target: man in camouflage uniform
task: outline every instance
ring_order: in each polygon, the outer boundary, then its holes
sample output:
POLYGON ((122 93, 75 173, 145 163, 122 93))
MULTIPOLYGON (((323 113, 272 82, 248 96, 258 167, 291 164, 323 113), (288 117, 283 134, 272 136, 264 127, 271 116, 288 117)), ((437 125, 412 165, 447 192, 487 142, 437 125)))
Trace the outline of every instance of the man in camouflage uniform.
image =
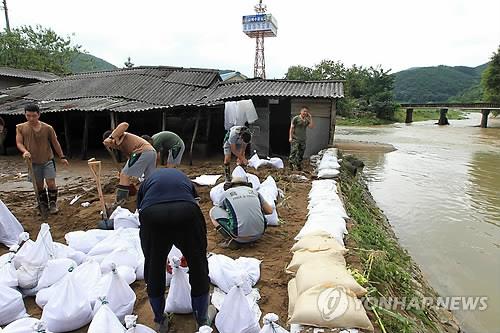
POLYGON ((314 124, 310 113, 308 107, 303 106, 300 111, 299 115, 296 116, 292 119, 289 132, 290 152, 289 161, 291 170, 297 169, 298 170, 302 170, 302 161, 306 146, 306 128, 313 128, 314 124))

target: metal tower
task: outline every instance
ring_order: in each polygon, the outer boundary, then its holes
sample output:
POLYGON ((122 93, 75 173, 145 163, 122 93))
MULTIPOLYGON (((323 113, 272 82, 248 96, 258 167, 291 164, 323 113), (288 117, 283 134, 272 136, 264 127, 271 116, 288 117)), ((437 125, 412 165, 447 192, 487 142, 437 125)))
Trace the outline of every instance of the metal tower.
POLYGON ((268 8, 262 2, 262 0, 259 0, 259 3, 254 8, 256 13, 255 15, 243 16, 243 31, 248 36, 256 40, 255 58, 254 69, 254 77, 266 78, 265 71, 265 66, 264 43, 265 37, 276 37, 277 33, 277 23, 275 18, 270 14, 265 14, 268 8))

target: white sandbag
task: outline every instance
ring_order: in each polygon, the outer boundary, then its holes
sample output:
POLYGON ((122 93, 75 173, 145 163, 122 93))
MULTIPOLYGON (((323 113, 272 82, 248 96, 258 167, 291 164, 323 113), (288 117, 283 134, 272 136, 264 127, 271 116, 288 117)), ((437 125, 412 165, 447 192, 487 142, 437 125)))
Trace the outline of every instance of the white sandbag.
POLYGON ((326 232, 329 236, 335 238, 343 247, 344 245, 343 238, 347 231, 345 220, 338 216, 337 219, 332 220, 331 217, 317 216, 313 218, 310 217, 302 228, 299 233, 295 238, 295 240, 299 240, 305 236, 313 233, 314 232, 326 232))
POLYGON ((9 324, 14 321, 21 318, 26 317, 27 315, 21 292, 7 286, 0 285, 0 325, 4 325, 9 324))
POLYGON ((112 269, 112 264, 115 264, 117 266, 127 266, 131 268, 135 271, 139 264, 139 259, 136 251, 128 246, 126 247, 121 247, 117 248, 113 251, 104 257, 101 263, 101 269, 102 273, 109 273, 112 269))
POLYGON ((319 170, 318 173, 317 177, 320 178, 334 178, 338 176, 340 172, 336 169, 321 169, 323 170, 319 170))
POLYGON ((137 280, 137 277, 134 269, 128 266, 119 266, 115 269, 117 269, 118 273, 124 280, 128 285, 130 285, 137 280))
POLYGON ((254 154, 248 161, 248 166, 257 169, 260 167, 265 166, 270 166, 274 168, 280 169, 284 168, 284 164, 281 158, 276 157, 264 159, 260 159, 257 154, 254 154))
POLYGON ((64 244, 56 242, 53 242, 54 250, 54 256, 56 259, 59 258, 67 258, 72 260, 76 262, 77 265, 80 265, 86 258, 86 254, 80 251, 77 251, 70 247, 64 244))
POLYGON ((289 322, 295 324, 308 325, 317 327, 336 328, 356 328, 373 331, 373 326, 367 316, 363 306, 356 296, 343 288, 339 287, 338 288, 319 285, 309 289, 300 295, 298 297, 294 308, 294 312, 289 322), (335 304, 335 308, 330 308, 331 304, 335 304))
POLYGON ((91 256, 95 260, 101 263, 105 256, 111 253, 115 250, 119 248, 128 247, 135 250, 137 253, 142 252, 139 235, 139 228, 122 228, 112 232, 109 236, 102 240, 97 244, 88 252, 88 256, 91 256))
POLYGON ((127 331, 113 312, 109 307, 105 298, 99 300, 100 304, 99 309, 95 314, 90 324, 87 333, 123 333, 127 331))
POLYGON ((64 278, 65 275, 74 270, 77 266, 76 262, 70 259, 66 258, 60 259, 53 259, 48 261, 42 273, 37 286, 40 289, 49 287, 64 278))
POLYGON ((288 302, 288 319, 290 319, 293 314, 293 312, 296 300, 298 295, 297 296, 296 282, 295 278, 294 278, 289 281, 287 287, 289 304, 288 302))
POLYGON ((126 333, 157 333, 154 330, 146 326, 141 324, 137 324, 137 320, 138 316, 136 315, 129 315, 125 316, 125 321, 126 333))
POLYGON ((353 292, 358 297, 366 296, 367 290, 358 284, 343 264, 329 258, 318 258, 303 263, 297 271, 295 279, 296 279, 297 294, 300 295, 307 290, 317 285, 321 285, 328 284, 334 287, 339 286, 343 287, 353 292))
POLYGON ((265 218, 268 226, 278 226, 279 224, 279 219, 276 207, 274 207, 272 213, 268 215, 265 215, 265 218))
POLYGON ((108 218, 113 220, 113 227, 116 231, 121 228, 139 228, 140 225, 138 213, 133 213, 127 209, 120 206, 118 206, 108 218))
POLYGON ((187 269, 180 267, 180 258, 176 257, 172 258, 173 266, 172 264, 173 271, 169 289, 165 304, 165 313, 185 314, 192 313, 191 298, 191 287, 189 283, 189 277, 187 271, 187 269))
POLYGON ((221 333, 259 333, 260 329, 258 322, 252 314, 252 311, 242 289, 237 285, 232 287, 225 299, 220 310, 215 319, 215 323, 217 330, 221 333))
POLYGON ((96 245, 102 240, 110 235, 114 231, 102 230, 90 230, 86 231, 76 231, 70 232, 65 235, 65 238, 67 245, 77 251, 80 251, 84 253, 87 253, 96 245))
POLYGON ((347 253, 347 249, 344 248, 336 239, 331 237, 326 233, 320 234, 310 234, 303 237, 295 243, 291 249, 291 253, 300 250, 306 250, 311 252, 328 250, 331 249, 342 253, 343 254, 347 253))
MULTIPOLYGON (((134 305, 136 300, 136 296, 134 292, 126 282, 119 274, 115 267, 114 267, 112 271, 104 275, 97 289, 98 298, 106 297, 109 307, 115 314, 122 323, 126 314, 128 315, 132 314, 134 305)), ((100 305, 97 301, 94 309, 94 313, 99 310, 100 305)))
POLYGON ((197 184, 203 186, 211 186, 215 185, 217 181, 221 176, 222 175, 200 175, 202 176, 198 176, 193 180, 192 181, 197 184))
POLYGON ((220 206, 222 201, 222 196, 224 192, 224 183, 220 183, 212 188, 210 191, 210 197, 214 206, 220 206))
POLYGON ((261 160, 257 154, 253 154, 249 160, 248 158, 248 166, 257 169, 261 166, 263 162, 261 162, 261 160))
POLYGON ((14 265, 13 260, 15 254, 13 253, 8 253, 5 255, 8 261, 2 262, 0 260, 0 285, 6 286, 8 287, 15 288, 18 286, 18 282, 17 273, 14 265))
POLYGON ((19 319, 13 322, 8 325, 2 330, 0 328, 0 332, 5 333, 51 333, 47 328, 45 323, 36 318, 30 317, 19 319))
POLYGON ((244 169, 240 166, 236 166, 232 172, 231 177, 234 178, 246 178, 247 176, 247 175, 244 169))
MULTIPOLYGON (((245 296, 251 309, 256 321, 258 322, 260 320, 262 313, 259 307, 258 302, 261 298, 260 294, 257 288, 253 288, 251 292, 245 296)), ((224 293, 220 288, 214 286, 213 292, 211 298, 211 302, 219 312, 228 294, 224 293)))
POLYGON ((78 285, 74 278, 74 273, 66 276, 55 294, 50 297, 48 302, 43 309, 41 320, 47 323, 47 328, 55 333, 73 331, 86 325, 92 320, 92 309, 86 294, 78 285))
POLYGON ((285 329, 276 323, 279 319, 278 315, 277 315, 273 313, 267 313, 263 318, 263 325, 264 325, 260 331, 260 333, 290 333, 285 329))
POLYGON ((201 326, 196 333, 212 333, 213 331, 213 329, 211 327, 207 326, 201 326))
POLYGON ((318 170, 331 169, 337 169, 337 171, 340 167, 340 165, 336 159, 327 159, 323 158, 320 163, 318 167, 318 170))
POLYGON ((1 199, 0 202, 0 243, 2 243, 8 247, 18 244, 18 237, 24 230, 22 226, 16 218, 10 211, 1 199))
POLYGON ((291 274, 295 274, 299 268, 303 263, 308 262, 314 260, 331 260, 335 262, 339 265, 343 265, 345 268, 346 263, 342 252, 338 252, 334 250, 330 250, 314 252, 304 251, 306 250, 301 250, 295 252, 290 263, 286 268, 286 272, 291 274))
POLYGON ((273 192, 271 192, 274 198, 277 198, 278 194, 278 189, 275 181, 273 177, 272 176, 268 176, 261 184, 261 189, 263 188, 267 188, 271 190, 273 192))
POLYGON ((139 262, 135 272, 136 276, 136 280, 144 280, 144 270, 145 258, 142 252, 139 255, 139 262))
POLYGON ((241 288, 245 294, 249 294, 252 290, 252 288, 257 282, 260 277, 260 261, 256 259, 242 257, 238 262, 226 256, 219 254, 214 254, 208 257, 209 271, 209 276, 212 283, 220 288, 226 293, 230 291, 232 287, 242 280, 241 288))
POLYGON ((260 179, 256 175, 249 173, 246 174, 246 175, 249 182, 250 183, 252 184, 252 188, 256 190, 258 190, 260 187, 260 179))

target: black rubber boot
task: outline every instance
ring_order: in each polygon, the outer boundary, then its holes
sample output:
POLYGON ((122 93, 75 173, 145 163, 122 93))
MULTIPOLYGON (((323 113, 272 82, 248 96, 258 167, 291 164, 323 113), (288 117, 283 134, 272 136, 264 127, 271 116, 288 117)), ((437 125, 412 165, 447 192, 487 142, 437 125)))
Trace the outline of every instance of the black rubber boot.
POLYGON ((213 305, 209 305, 209 294, 207 293, 200 296, 195 297, 191 296, 192 304, 192 308, 194 316, 199 327, 204 326, 211 326, 214 319, 217 311, 213 305))
POLYGON ((169 328, 168 323, 168 318, 165 314, 164 312, 165 304, 165 297, 149 297, 149 301, 154 314, 154 321, 156 325, 156 330, 160 333, 164 333, 168 332, 169 328))
POLYGON ((48 192, 48 202, 49 212, 52 214, 57 214, 58 212, 57 203, 58 189, 54 189, 54 190, 49 189, 48 192))
POLYGON ((38 198, 39 204, 38 208, 42 217, 46 217, 48 215, 49 207, 49 201, 46 189, 44 187, 44 189, 38 192, 38 198))
POLYGON ((232 178, 231 175, 230 164, 224 164, 224 175, 225 181, 226 183, 230 183, 232 178))

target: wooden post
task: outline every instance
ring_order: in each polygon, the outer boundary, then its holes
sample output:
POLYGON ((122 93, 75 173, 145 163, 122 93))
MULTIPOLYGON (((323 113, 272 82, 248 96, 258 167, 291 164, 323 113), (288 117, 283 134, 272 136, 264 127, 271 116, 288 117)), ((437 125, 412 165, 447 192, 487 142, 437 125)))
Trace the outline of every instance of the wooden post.
POLYGON ((162 117, 161 126, 161 130, 164 131, 166 130, 167 116, 166 111, 162 111, 162 117))
POLYGON ((116 120, 115 113, 112 111, 110 111, 110 118, 111 130, 114 130, 116 127, 116 120))
POLYGON ((72 156, 71 151, 70 137, 69 128, 69 122, 68 115, 65 111, 63 114, 64 124, 64 131, 66 147, 65 148, 66 151, 65 152, 66 156, 70 157, 72 156))
POLYGON ((194 143, 197 133, 199 125, 199 121, 201 116, 201 110, 199 110, 198 113, 196 120, 193 134, 190 147, 190 166, 192 166, 192 154, 194 143))
POLYGON ((330 110, 330 126, 329 141, 329 145, 333 147, 334 141, 335 130, 336 124, 336 105, 337 107, 336 99, 332 99, 331 101, 330 110))
POLYGON ((447 108, 444 108, 440 109, 440 118, 438 122, 438 125, 449 125, 449 122, 446 116, 448 109, 447 108))
POLYGON ((481 122, 481 128, 487 128, 488 117, 491 110, 487 109, 482 109, 484 110, 481 110, 482 115, 481 122))
POLYGON ((87 158, 88 144, 88 136, 89 118, 89 114, 88 112, 84 112, 84 126, 82 140, 81 160, 86 160, 87 158))
POLYGON ((406 116, 405 123, 412 123, 413 119, 412 121, 413 108, 407 108, 406 111, 406 116))

